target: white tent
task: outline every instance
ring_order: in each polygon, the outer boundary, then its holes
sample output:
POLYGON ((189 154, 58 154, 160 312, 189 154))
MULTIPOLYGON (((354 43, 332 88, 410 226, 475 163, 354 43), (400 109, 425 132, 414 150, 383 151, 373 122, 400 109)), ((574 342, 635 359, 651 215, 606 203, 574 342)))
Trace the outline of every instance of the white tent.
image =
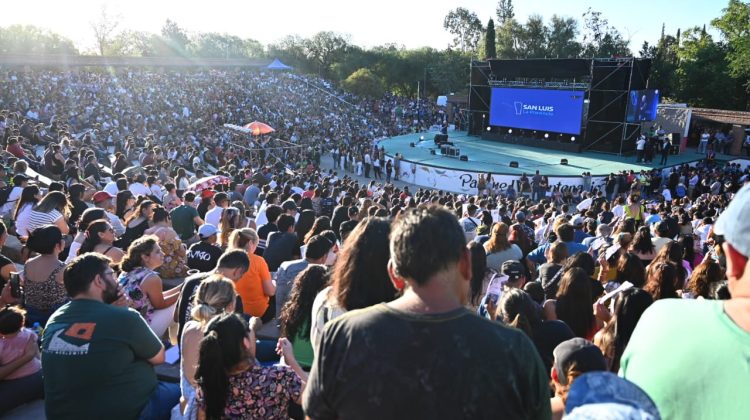
POLYGON ((277 58, 275 58, 274 61, 267 66, 267 69, 274 70, 290 70, 294 68, 283 63, 277 58))

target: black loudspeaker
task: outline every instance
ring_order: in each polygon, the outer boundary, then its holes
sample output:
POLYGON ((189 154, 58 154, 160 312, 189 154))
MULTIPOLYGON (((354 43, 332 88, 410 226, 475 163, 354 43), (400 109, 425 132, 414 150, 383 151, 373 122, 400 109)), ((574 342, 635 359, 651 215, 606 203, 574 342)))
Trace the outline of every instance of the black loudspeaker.
POLYGON ((410 147, 415 147, 415 143, 413 142, 411 142, 410 145, 410 147))
POLYGON ((430 152, 431 155, 436 155, 436 151, 433 149, 431 149, 430 152))
POLYGON ((566 159, 561 159, 560 164, 563 165, 568 165, 568 160, 566 159))
POLYGON ((518 166, 519 166, 517 161, 511 161, 509 164, 510 167, 513 168, 518 168, 518 166))
POLYGON ((459 159, 462 161, 468 161, 468 156, 466 155, 461 155, 459 159))
POLYGON ((446 134, 436 134, 434 138, 434 140, 435 144, 440 145, 438 144, 444 143, 448 141, 448 135, 446 134))

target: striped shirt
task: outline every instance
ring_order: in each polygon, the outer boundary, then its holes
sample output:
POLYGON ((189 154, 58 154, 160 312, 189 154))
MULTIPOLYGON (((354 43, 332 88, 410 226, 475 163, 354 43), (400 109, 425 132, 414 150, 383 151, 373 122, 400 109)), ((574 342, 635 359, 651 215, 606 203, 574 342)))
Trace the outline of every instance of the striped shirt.
POLYGON ((28 232, 33 232, 35 229, 44 225, 52 224, 54 225, 57 220, 63 217, 63 216, 58 210, 54 209, 47 213, 37 211, 32 209, 29 213, 28 219, 28 223, 27 228, 28 232))

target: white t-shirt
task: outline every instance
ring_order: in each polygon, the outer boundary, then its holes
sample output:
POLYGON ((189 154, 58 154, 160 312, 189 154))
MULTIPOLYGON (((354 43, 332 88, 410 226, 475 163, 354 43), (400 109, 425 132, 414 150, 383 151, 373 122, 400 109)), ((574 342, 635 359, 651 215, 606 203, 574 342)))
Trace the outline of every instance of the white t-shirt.
POLYGON ((104 186, 103 190, 113 196, 116 196, 119 191, 118 187, 117 186, 116 181, 112 181, 108 183, 104 186))
POLYGON ((1 215, 11 215, 16 206, 17 202, 21 196, 23 188, 19 186, 14 186, 10 193, 8 197, 8 201, 4 204, 0 210, 1 215))
POLYGON ((134 196, 143 195, 143 196, 147 196, 151 194, 151 190, 146 186, 142 183, 134 182, 128 188, 134 196))
POLYGON ((19 212, 15 222, 16 230, 19 236, 25 237, 29 237, 28 225, 29 217, 33 204, 29 203, 23 206, 19 212))
POLYGON ((210 224, 218 228, 220 223, 221 218, 224 208, 217 206, 212 209, 207 211, 205 218, 205 223, 210 224))

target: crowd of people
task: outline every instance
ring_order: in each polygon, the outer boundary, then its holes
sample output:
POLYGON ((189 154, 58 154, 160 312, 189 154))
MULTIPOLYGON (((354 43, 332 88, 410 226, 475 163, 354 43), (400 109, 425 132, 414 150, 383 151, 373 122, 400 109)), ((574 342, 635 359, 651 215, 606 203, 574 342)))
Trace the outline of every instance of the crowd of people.
POLYGON ((584 174, 583 187, 561 196, 537 173, 502 191, 494 190, 489 173, 474 195, 396 185, 354 176, 399 177, 399 162, 387 161, 376 139, 443 123, 442 113, 426 104, 392 96, 369 102, 331 89, 319 80, 288 73, 210 70, 154 72, 132 69, 113 72, 2 69, 0 137, 7 150, 0 171, 1 226, 0 291, 0 415, 21 404, 43 398, 48 418, 497 418, 601 418, 602 413, 622 413, 623 418, 745 418, 742 393, 750 314, 750 169, 707 161, 666 171, 611 174, 602 185, 592 185, 590 174, 584 174), (273 135, 249 139, 222 127, 251 117, 276 127, 273 135), (47 186, 28 175, 31 168, 51 179, 47 186), (167 365, 179 368, 173 378, 155 374, 167 365), (320 159, 331 159, 333 169, 322 170, 320 159))

